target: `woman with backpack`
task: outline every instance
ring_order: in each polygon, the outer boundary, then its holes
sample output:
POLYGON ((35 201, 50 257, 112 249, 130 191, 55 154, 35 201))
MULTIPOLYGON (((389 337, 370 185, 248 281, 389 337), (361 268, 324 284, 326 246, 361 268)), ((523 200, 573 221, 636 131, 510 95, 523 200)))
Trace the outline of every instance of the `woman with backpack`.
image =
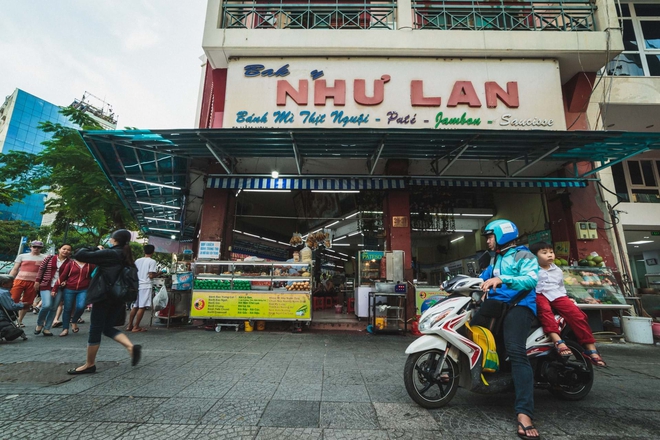
POLYGON ((98 269, 90 282, 87 292, 87 302, 93 304, 91 315, 86 360, 85 364, 77 368, 68 370, 68 374, 74 375, 96 373, 95 359, 100 345, 102 334, 114 340, 122 345, 128 350, 133 366, 137 365, 141 356, 141 346, 133 344, 125 334, 115 328, 115 324, 122 313, 125 314, 125 302, 114 298, 111 291, 121 273, 123 268, 135 264, 129 244, 131 237, 131 233, 123 228, 112 233, 110 241, 112 247, 106 250, 102 247, 77 250, 74 256, 75 260, 96 265, 98 269))

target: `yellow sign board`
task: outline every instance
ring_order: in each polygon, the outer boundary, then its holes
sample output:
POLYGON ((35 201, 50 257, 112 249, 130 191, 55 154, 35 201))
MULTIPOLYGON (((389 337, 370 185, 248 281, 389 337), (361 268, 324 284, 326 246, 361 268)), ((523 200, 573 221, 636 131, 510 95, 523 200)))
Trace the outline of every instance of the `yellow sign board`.
POLYGON ((416 286, 416 314, 421 314, 422 305, 425 300, 434 296, 439 296, 444 297, 448 295, 441 287, 435 286, 430 286, 426 287, 420 286, 416 286))
POLYGON ((310 293, 303 293, 239 292, 194 290, 190 316, 192 318, 256 319, 289 320, 311 320, 311 315, 310 293))

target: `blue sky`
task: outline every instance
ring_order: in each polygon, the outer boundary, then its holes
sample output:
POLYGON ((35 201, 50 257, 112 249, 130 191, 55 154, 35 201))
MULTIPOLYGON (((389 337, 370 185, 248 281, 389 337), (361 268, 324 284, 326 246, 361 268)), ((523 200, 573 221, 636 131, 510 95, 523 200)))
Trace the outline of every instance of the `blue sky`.
POLYGON ((193 128, 200 84, 203 28, 207 0, 0 0, 0 98, 12 93, 17 87, 57 105, 67 105, 87 91, 111 104, 119 118, 118 127, 131 126, 142 128, 193 128))

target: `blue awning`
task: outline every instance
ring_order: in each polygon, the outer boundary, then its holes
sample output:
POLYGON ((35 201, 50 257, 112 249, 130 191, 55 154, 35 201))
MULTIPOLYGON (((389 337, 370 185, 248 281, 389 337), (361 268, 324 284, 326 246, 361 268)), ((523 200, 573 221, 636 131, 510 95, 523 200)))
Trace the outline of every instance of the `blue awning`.
POLYGON ((468 188, 582 188, 587 186, 587 180, 563 179, 533 179, 499 180, 442 180, 420 179, 412 179, 410 185, 421 185, 447 187, 468 188))
POLYGON ((237 189, 289 190, 371 190, 402 189, 406 187, 405 183, 405 179, 398 179, 376 178, 370 179, 364 178, 354 179, 348 178, 344 179, 304 178, 280 178, 276 179, 268 178, 248 178, 226 177, 209 177, 206 188, 237 189))

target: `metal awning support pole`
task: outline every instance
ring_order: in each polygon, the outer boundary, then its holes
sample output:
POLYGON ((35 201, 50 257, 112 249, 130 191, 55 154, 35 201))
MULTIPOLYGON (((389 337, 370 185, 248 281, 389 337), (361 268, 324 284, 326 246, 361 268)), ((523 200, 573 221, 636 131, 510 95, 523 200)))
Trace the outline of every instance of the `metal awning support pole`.
POLYGON ((460 149, 460 150, 453 159, 449 160, 449 161, 445 167, 437 174, 439 176, 444 174, 460 157, 469 147, 469 145, 472 141, 476 140, 479 136, 478 135, 473 137, 469 140, 465 142, 456 149, 460 149))
POLYGON ((382 138, 379 146, 370 159, 370 174, 373 175, 375 168, 384 148, 385 144, 385 138, 382 138))
POLYGON ((583 174, 580 178, 583 178, 587 176, 598 172, 602 170, 624 161, 637 155, 645 152, 650 149, 648 146, 636 151, 616 160, 610 161, 603 165, 587 172, 583 174))
POLYGON ((521 173, 535 164, 552 154, 560 148, 559 144, 557 146, 550 150, 545 153, 534 160, 525 165, 511 174, 511 177, 514 177, 521 173))
POLYGON ((226 165, 224 161, 215 150, 213 146, 208 142, 205 143, 205 144, 209 151, 220 164, 228 175, 233 173, 232 172, 227 165, 226 165))
POLYGON ((291 138, 295 161, 298 173, 298 175, 302 175, 302 157, 301 157, 294 137, 292 132, 289 132, 291 138))

